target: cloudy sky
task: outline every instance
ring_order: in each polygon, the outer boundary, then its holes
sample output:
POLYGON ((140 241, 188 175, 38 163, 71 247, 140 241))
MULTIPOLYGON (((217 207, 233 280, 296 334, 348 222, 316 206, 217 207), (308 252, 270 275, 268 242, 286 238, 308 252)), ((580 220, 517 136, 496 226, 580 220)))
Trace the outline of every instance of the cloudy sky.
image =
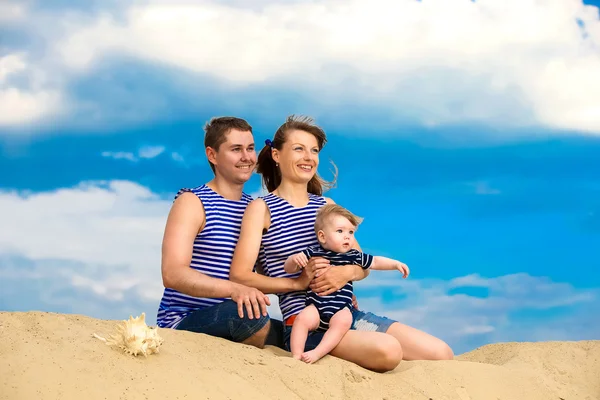
MULTIPOLYGON (((212 178, 202 150, 203 124, 214 115, 237 115, 252 123, 258 144, 270 137, 288 114, 312 115, 328 132, 329 142, 322 155, 321 174, 330 178, 329 159, 340 168, 338 184, 328 195, 364 218, 357 237, 365 251, 398 258, 412 267, 409 280, 389 272, 376 272, 355 286, 361 307, 405 322, 444 338, 459 354, 489 342, 600 339, 600 260, 600 40, 599 1, 561 0, 326 0, 128 1, 0 1, 0 310, 20 311, 39 310, 82 314, 98 318, 122 319, 145 312, 153 324, 162 291, 160 275, 160 247, 167 213, 177 189, 201 184, 212 178)), ((247 185, 247 193, 259 193, 260 183, 256 176, 247 185)))

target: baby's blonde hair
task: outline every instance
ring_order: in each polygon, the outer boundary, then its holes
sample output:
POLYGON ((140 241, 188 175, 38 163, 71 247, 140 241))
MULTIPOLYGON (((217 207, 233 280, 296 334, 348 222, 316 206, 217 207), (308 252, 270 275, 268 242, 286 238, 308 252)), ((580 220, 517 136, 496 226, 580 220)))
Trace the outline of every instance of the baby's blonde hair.
POLYGON ((322 230, 327 221, 331 216, 335 215, 339 215, 346 218, 355 228, 363 221, 363 219, 355 215, 345 208, 339 205, 335 204, 326 204, 318 210, 316 217, 315 226, 315 232, 322 230))

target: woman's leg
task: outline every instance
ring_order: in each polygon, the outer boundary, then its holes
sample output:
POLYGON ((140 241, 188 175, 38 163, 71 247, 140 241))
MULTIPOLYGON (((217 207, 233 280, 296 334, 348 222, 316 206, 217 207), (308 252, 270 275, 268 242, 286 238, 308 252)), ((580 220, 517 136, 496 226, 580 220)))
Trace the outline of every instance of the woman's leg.
POLYGON ((445 342, 440 339, 420 330, 398 322, 394 322, 388 329, 386 333, 396 338, 401 345, 403 350, 403 360, 452 360, 454 356, 452 349, 445 342))
POLYGON ((403 358, 402 348, 399 342, 392 336, 385 333, 350 330, 343 337, 339 344, 331 351, 330 355, 352 362, 367 369, 377 372, 385 372, 390 371, 397 367, 403 358))
POLYGON ((379 316, 369 312, 365 312, 354 309, 352 310, 354 319, 353 328, 359 331, 367 331, 384 332, 394 337, 402 346, 404 360, 450 360, 454 357, 452 349, 442 340, 417 329, 390 319, 385 317, 379 316))

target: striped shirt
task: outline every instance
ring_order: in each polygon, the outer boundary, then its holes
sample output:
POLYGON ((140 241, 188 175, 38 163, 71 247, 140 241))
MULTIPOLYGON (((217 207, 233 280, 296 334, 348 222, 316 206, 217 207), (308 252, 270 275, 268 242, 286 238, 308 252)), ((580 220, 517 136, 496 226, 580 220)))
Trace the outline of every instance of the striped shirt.
MULTIPOLYGON (((326 330, 329 325, 329 321, 334 314, 345 307, 352 308, 353 285, 352 282, 347 282, 342 288, 337 291, 326 296, 320 296, 315 293, 309 288, 306 293, 307 297, 306 305, 314 305, 319 312, 320 320, 320 324, 319 329, 326 330)), ((330 261, 331 266, 339 266, 355 264, 360 266, 364 269, 368 269, 372 264, 374 256, 352 249, 345 253, 340 253, 324 249, 320 244, 303 250, 303 252, 308 260, 312 257, 322 257, 330 261)))
MULTIPOLYGON (((284 263, 289 256, 300 252, 307 248, 318 244, 314 228, 317 210, 326 204, 325 197, 309 194, 309 203, 303 207, 295 207, 282 198, 271 193, 261 197, 265 202, 270 212, 271 222, 268 231, 262 236, 261 247, 259 253, 259 261, 262 266, 265 275, 272 277, 297 278, 301 273, 287 274, 284 269, 284 263)), ((305 290, 294 292, 282 293, 278 294, 279 304, 284 320, 297 314, 305 308, 306 298, 305 290)))
MULTIPOLYGON (((229 273, 235 247, 239 237, 243 215, 248 204, 252 201, 252 197, 244 193, 239 201, 225 199, 206 185, 190 189, 181 189, 174 198, 177 199, 183 192, 192 192, 200 199, 205 211, 205 225, 194 241, 190 267, 204 274, 214 278, 229 279, 229 273)), ((185 316, 192 312, 221 303, 226 298, 200 298, 187 295, 170 288, 165 288, 159 307, 157 318, 157 326, 164 328, 175 328, 185 316)))

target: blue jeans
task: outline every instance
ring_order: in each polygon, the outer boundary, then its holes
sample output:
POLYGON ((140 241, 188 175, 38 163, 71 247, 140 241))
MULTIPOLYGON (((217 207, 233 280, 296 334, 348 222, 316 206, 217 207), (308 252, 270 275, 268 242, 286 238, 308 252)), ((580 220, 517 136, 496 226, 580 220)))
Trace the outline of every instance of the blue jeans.
MULTIPOLYGON (((395 321, 388 318, 376 315, 370 312, 364 312, 352 307, 351 309, 353 320, 351 330, 366 331, 372 331, 385 333, 395 321)), ((308 334, 305 346, 305 351, 310 351, 317 347, 322 339, 325 332, 321 331, 313 331, 308 334)), ((284 349, 291 352, 290 342, 292 326, 283 325, 283 331, 284 349)))
POLYGON ((269 321, 269 317, 262 316, 257 319, 248 319, 244 311, 244 318, 239 318, 237 304, 231 300, 226 300, 219 304, 192 312, 182 319, 175 329, 196 332, 222 338, 236 342, 242 342, 252 336, 264 327, 269 321))

